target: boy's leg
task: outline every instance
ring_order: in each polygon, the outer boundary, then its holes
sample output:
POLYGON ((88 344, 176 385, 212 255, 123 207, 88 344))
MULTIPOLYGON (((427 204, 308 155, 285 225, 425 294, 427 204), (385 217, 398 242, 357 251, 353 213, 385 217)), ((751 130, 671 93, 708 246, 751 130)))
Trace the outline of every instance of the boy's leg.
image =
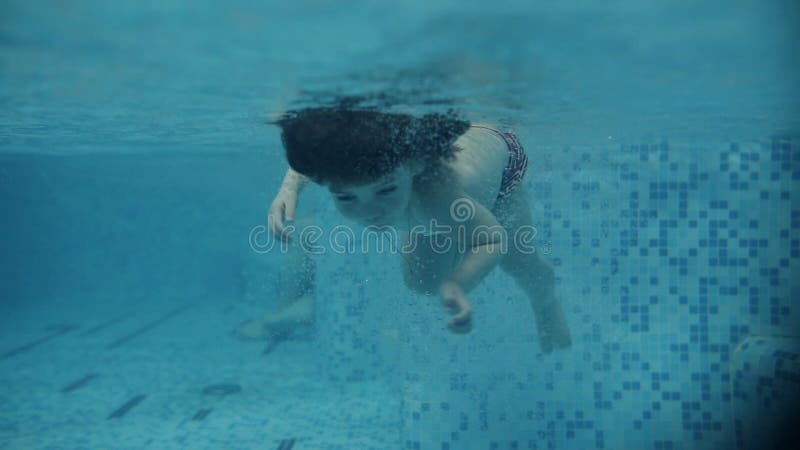
POLYGON ((569 347, 571 343, 569 328, 565 320, 561 305, 555 294, 555 277, 552 265, 543 258, 537 250, 532 252, 528 249, 520 248, 514 243, 514 234, 522 227, 533 227, 531 211, 523 189, 517 188, 496 202, 493 212, 498 220, 508 233, 508 250, 500 264, 502 270, 512 276, 515 281, 528 296, 535 315, 540 344, 544 352, 549 352, 554 349, 569 347))
MULTIPOLYGON (((241 324, 234 332, 238 337, 246 339, 265 339, 271 336, 285 333, 290 331, 298 326, 312 324, 314 319, 314 294, 316 279, 316 263, 311 255, 306 252, 298 242, 300 233, 304 227, 313 225, 313 219, 309 217, 301 217, 296 220, 295 229, 285 254, 280 255, 281 264, 279 274, 280 278, 277 292, 278 304, 274 310, 241 324)), ((263 299, 266 307, 268 299, 263 299)))
POLYGON ((289 331, 299 325, 305 325, 313 323, 314 317, 314 295, 316 279, 316 263, 312 256, 299 243, 301 231, 305 228, 313 225, 313 219, 309 217, 299 217, 295 223, 295 230, 289 243, 286 254, 282 258, 285 262, 281 265, 279 286, 278 305, 275 311, 266 315, 264 319, 265 324, 273 332, 280 332, 289 331))
POLYGON ((292 238, 288 243, 287 252, 281 256, 282 263, 279 275, 279 295, 278 310, 294 303, 308 294, 313 293, 315 287, 316 265, 311 255, 299 244, 300 232, 305 228, 313 225, 313 219, 306 217, 297 218, 292 238))

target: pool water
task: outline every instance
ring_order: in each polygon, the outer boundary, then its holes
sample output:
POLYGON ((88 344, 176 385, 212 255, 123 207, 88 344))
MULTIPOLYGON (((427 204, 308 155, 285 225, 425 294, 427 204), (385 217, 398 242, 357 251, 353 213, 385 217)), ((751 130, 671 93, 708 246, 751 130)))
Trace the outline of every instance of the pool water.
MULTIPOLYGON (((561 2, 366 1, 200 2, 6 1, 0 8, 0 269, 0 448, 591 449, 791 448, 799 437, 785 434, 796 421, 800 370, 800 206, 800 109, 797 7, 790 1, 561 2), (504 273, 494 270, 471 294, 475 326, 469 335, 450 334, 439 299, 413 294, 403 286, 398 257, 380 252, 318 254, 315 323, 275 345, 237 340, 230 333, 240 322, 276 307, 283 254, 255 252, 250 231, 261 225, 287 166, 276 127, 266 123, 287 109, 325 104, 343 97, 359 97, 365 105, 417 115, 454 109, 471 121, 493 123, 517 133, 531 160, 523 186, 534 209, 538 248, 556 267, 557 287, 572 333, 572 348, 543 355, 527 298, 504 273)), ((302 195, 299 209, 329 230, 344 221, 323 189, 311 185, 302 195)))

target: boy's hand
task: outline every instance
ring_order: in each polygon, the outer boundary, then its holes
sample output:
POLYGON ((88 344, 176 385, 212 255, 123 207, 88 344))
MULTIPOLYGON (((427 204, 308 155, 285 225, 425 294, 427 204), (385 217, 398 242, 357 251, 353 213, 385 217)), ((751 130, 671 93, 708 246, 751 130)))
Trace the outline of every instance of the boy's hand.
POLYGON ((285 187, 281 188, 273 201, 269 211, 267 220, 270 231, 273 235, 283 240, 289 240, 289 232, 284 221, 293 221, 298 201, 298 190, 285 187))
POLYGON ((465 294, 461 288, 457 283, 450 281, 446 281, 439 287, 439 294, 442 299, 444 305, 453 316, 448 323, 448 328, 455 333, 464 334, 470 332, 472 328, 471 313, 471 306, 465 294))

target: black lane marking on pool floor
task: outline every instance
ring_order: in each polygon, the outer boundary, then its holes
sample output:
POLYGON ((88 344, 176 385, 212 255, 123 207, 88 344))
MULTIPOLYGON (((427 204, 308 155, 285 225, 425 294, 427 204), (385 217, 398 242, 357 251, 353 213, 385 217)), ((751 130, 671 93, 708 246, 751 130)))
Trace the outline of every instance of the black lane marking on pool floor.
POLYGON ((147 395, 139 394, 129 400, 124 404, 108 416, 106 420, 121 418, 130 410, 139 404, 147 395))
POLYGON ((212 410, 213 409, 201 409, 196 412, 192 419, 194 421, 201 421, 205 419, 212 410))
POLYGON ((63 393, 70 392, 80 388, 87 384, 90 381, 99 375, 95 373, 90 373, 79 379, 69 384, 60 390, 63 393))
POLYGON ((112 349, 116 348, 146 332, 154 328, 167 320, 189 308, 192 305, 185 305, 174 310, 162 317, 118 339, 107 346, 106 349, 112 349))
POLYGON ((74 329, 80 328, 80 325, 71 324, 67 323, 59 323, 55 324, 48 325, 45 329, 49 332, 53 332, 68 331, 74 329))
POLYGON ((12 357, 16 355, 30 350, 34 348, 66 333, 78 327, 74 325, 65 325, 52 329, 51 333, 41 338, 6 352, 0 355, 0 360, 4 360, 12 357))
POLYGON ((100 324, 85 331, 79 334, 80 337, 84 337, 95 333, 124 320, 134 315, 130 313, 125 313, 100 324))
POLYGON ((292 449, 295 442, 295 439, 285 439, 287 440, 282 440, 277 450, 290 450, 292 449))
POLYGON ((218 384, 212 385, 205 387, 201 392, 206 395, 220 396, 224 396, 233 394, 241 392, 242 389, 240 385, 231 383, 222 383, 218 384))

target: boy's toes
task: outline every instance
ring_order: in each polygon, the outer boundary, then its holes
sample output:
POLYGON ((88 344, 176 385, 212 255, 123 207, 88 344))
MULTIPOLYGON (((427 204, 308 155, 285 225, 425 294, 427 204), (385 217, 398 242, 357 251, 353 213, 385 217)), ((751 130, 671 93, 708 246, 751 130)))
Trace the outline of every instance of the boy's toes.
POLYGON ((233 336, 239 339, 249 341, 258 341, 268 339, 269 334, 266 328, 261 321, 255 320, 250 320, 242 323, 232 332, 233 336))
POLYGON ((571 346, 571 338, 569 330, 565 322, 563 320, 554 324, 552 322, 545 327, 545 330, 540 337, 540 341, 542 344, 543 352, 548 353, 554 350, 567 348, 571 346))
POLYGON ((563 349, 567 348, 571 346, 571 339, 569 329, 561 316, 561 320, 551 321, 542 321, 539 325, 539 340, 541 349, 545 353, 550 353, 554 350, 563 349))
POLYGON ((553 346, 558 349, 564 349, 570 347, 572 343, 570 335, 568 334, 563 334, 552 340, 553 346))

